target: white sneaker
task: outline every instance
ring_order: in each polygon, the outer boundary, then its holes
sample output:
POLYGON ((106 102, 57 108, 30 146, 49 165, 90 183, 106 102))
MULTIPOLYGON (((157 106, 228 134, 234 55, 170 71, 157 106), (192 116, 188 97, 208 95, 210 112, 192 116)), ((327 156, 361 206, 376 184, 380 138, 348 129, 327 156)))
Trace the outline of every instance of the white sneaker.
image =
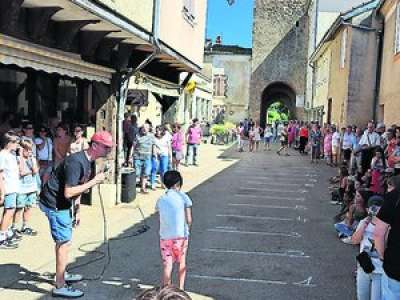
POLYGON ((60 288, 56 288, 52 290, 52 296, 55 297, 74 298, 78 298, 83 296, 84 294, 83 292, 77 289, 75 289, 71 286, 67 285, 64 285, 64 286, 60 288))
POLYGON ((347 237, 340 240, 343 242, 343 243, 352 245, 353 243, 352 242, 352 238, 351 237, 347 237))

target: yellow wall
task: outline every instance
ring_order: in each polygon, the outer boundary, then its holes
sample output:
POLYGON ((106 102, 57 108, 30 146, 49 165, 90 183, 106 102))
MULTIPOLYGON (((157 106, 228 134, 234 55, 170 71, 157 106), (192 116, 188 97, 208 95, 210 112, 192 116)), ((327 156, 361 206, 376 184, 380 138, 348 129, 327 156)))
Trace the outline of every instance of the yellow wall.
POLYGON ((195 5, 195 12, 196 18, 194 24, 190 24, 184 17, 183 10, 184 0, 161 0, 160 38, 166 44, 196 64, 202 66, 203 61, 205 34, 205 26, 206 18, 207 0, 198 0, 194 1, 195 5))
POLYGON ((346 54, 346 60, 345 67, 341 69, 340 62, 340 56, 342 36, 344 29, 343 27, 336 35, 330 46, 331 56, 331 63, 330 74, 328 99, 332 97, 332 124, 335 124, 339 126, 345 126, 346 120, 346 109, 348 93, 349 65, 350 53, 351 49, 350 45, 351 41, 351 29, 349 26, 348 28, 346 54))
POLYGON ((395 56, 394 51, 396 8, 396 1, 386 1, 386 2, 382 9, 382 12, 385 17, 385 29, 382 68, 382 74, 380 86, 379 104, 384 105, 383 108, 384 115, 379 116, 386 124, 390 125, 395 123, 400 124, 400 115, 399 111, 400 107, 400 53, 395 56))
POLYGON ((313 108, 319 107, 323 106, 325 113, 323 121, 326 122, 328 114, 327 115, 328 106, 329 84, 330 77, 331 57, 331 50, 329 47, 329 41, 327 47, 321 56, 316 60, 315 67, 315 92, 313 102, 313 108))
POLYGON ((153 0, 97 0, 100 2, 132 21, 146 30, 146 31, 151 32, 152 28, 153 8, 153 0))

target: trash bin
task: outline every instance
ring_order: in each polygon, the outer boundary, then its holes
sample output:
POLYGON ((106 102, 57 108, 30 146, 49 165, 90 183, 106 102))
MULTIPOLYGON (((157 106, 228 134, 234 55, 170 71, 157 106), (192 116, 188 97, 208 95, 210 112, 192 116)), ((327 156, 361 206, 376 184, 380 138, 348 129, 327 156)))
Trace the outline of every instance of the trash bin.
POLYGON ((129 203, 135 200, 136 196, 136 173, 134 169, 132 168, 122 168, 121 171, 121 202, 124 203, 129 203))

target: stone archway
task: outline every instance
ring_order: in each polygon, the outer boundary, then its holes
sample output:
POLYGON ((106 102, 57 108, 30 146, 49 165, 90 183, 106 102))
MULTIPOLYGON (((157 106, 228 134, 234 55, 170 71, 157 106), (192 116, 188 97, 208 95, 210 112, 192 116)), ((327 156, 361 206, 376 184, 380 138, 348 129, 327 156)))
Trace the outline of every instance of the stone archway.
POLYGON ((269 106, 276 102, 280 102, 284 104, 288 108, 290 116, 295 119, 296 115, 296 92, 287 84, 283 82, 274 82, 266 87, 262 94, 260 113, 260 126, 265 128, 266 122, 267 111, 269 106))

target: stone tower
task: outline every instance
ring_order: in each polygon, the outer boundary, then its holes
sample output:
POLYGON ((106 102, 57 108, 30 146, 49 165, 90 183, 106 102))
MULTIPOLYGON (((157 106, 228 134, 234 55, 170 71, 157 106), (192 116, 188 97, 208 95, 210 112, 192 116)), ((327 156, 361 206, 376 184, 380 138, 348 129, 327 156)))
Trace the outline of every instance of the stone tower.
POLYGON ((254 0, 253 47, 251 90, 249 109, 250 117, 260 121, 261 125, 265 124, 267 107, 277 101, 283 102, 289 109, 293 117, 301 119, 303 115, 306 86, 306 81, 308 49, 308 36, 310 20, 308 16, 312 2, 311 0, 254 0))

